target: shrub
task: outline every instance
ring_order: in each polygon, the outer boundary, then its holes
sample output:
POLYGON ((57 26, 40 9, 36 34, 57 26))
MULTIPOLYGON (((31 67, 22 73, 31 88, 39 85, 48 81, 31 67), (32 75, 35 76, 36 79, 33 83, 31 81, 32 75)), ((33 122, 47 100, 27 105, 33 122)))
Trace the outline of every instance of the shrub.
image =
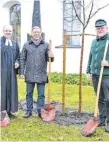
MULTIPOLYGON (((66 84, 80 85, 79 84, 79 74, 72 74, 70 73, 65 75, 65 80, 66 84)), ((55 83, 62 83, 62 79, 63 75, 62 73, 52 72, 50 76, 51 76, 51 81, 55 83)), ((82 85, 85 85, 83 86, 88 85, 92 85, 92 83, 88 82, 86 76, 86 74, 82 74, 82 85)))

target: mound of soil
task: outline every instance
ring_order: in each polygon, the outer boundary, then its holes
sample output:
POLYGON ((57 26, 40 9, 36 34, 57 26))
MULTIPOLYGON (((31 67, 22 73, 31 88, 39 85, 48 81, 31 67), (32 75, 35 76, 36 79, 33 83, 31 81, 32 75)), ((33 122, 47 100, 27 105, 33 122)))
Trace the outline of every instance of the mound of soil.
MULTIPOLYGON (((64 114, 61 113, 61 104, 58 102, 53 102, 55 101, 51 102, 51 104, 55 106, 56 112, 56 116, 54 121, 56 124, 63 125, 69 125, 82 124, 86 123, 88 119, 91 119, 89 118, 93 117, 93 113, 86 112, 84 111, 83 113, 83 110, 80 114, 77 110, 69 108, 68 109, 67 107, 64 114)), ((26 100, 23 100, 19 101, 19 109, 25 111, 26 111, 26 100)), ((36 113, 37 113, 37 102, 35 101, 33 101, 33 112, 36 113)))

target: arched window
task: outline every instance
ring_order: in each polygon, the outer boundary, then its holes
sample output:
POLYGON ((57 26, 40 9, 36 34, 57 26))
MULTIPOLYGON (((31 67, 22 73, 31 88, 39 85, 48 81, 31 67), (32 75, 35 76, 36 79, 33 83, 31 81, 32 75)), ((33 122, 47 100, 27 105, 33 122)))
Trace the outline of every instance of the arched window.
POLYGON ((16 4, 14 5, 10 8, 10 24, 12 25, 13 29, 13 38, 15 41, 16 39, 20 47, 21 39, 21 5, 20 4, 16 4))

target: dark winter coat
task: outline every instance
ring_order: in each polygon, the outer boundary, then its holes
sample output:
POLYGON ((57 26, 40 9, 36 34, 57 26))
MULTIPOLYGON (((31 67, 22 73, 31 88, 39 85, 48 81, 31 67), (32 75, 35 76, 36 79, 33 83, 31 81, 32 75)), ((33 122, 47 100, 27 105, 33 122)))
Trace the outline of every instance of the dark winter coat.
MULTIPOLYGON (((47 62, 49 58, 48 57, 49 46, 48 43, 47 43, 42 40, 37 45, 32 39, 30 40, 24 44, 24 46, 21 53, 20 60, 20 74, 23 75, 25 74, 25 81, 28 82, 42 83, 46 83, 47 81, 47 62)), ((53 59, 55 58, 51 58, 51 61, 55 60, 53 59)))

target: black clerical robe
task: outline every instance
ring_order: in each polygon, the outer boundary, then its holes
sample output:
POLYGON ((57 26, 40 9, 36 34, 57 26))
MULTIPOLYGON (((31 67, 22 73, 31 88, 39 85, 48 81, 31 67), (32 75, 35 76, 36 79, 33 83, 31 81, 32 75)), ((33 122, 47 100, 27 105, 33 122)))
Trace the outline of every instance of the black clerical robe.
POLYGON ((15 63, 18 62, 19 64, 19 48, 18 44, 14 41, 12 41, 12 46, 8 45, 7 47, 5 44, 6 39, 5 37, 1 37, 1 111, 6 110, 8 112, 16 112, 18 109, 18 93, 17 78, 16 74, 15 63))

